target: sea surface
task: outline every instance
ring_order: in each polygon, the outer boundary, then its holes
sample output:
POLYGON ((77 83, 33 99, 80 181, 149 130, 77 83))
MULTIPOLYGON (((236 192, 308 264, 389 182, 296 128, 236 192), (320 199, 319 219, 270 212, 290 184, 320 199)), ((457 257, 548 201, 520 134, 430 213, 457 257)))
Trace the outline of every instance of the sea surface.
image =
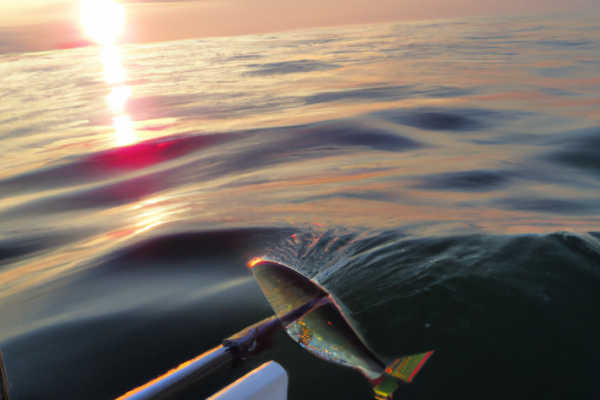
MULTIPOLYGON (((595 15, 482 18, 362 26, 102 48, 98 47, 0 56, 0 348, 4 355, 12 400, 110 400, 218 344, 225 338, 274 313, 246 265, 255 256, 285 263, 321 283, 340 301, 371 349, 387 362, 401 355, 437 350, 411 385, 399 388, 396 399, 598 399, 600 391, 600 26, 595 15)), ((274 348, 246 365, 245 371, 271 358, 281 363, 290 374, 289 400, 372 399, 370 384, 359 373, 319 360, 281 333, 274 348)), ((203 398, 237 376, 239 372, 200 386, 185 398, 203 398)))

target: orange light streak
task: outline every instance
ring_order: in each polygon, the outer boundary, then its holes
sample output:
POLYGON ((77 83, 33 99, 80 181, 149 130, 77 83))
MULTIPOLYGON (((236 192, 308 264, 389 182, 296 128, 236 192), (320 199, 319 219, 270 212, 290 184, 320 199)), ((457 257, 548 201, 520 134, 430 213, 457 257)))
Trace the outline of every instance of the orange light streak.
POLYGON ((125 400, 147 388, 183 369, 195 362, 221 349, 224 346, 219 346, 214 349, 208 351, 198 356, 191 360, 185 362, 173 369, 162 375, 143 385, 130 391, 115 400, 125 400))
POLYGON ((259 257, 255 257, 257 258, 253 258, 249 263, 248 261, 248 265, 250 269, 254 267, 257 264, 265 260, 262 259, 264 258, 259 257))

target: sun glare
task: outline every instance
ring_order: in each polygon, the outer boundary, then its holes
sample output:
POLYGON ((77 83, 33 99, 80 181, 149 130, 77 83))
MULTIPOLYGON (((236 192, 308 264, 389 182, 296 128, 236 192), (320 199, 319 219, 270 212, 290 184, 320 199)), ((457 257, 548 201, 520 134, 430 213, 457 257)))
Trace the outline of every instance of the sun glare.
POLYGON ((105 77, 105 81, 110 84, 118 84, 124 82, 126 73, 125 69, 122 65, 118 49, 114 46, 107 45, 103 47, 100 54, 102 62, 104 66, 105 77))
POLYGON ((129 86, 125 86, 121 85, 122 86, 117 86, 113 88, 107 97, 107 101, 112 109, 118 111, 122 111, 127 100, 131 96, 132 92, 131 88, 129 86))
POLYGON ((116 127, 116 134, 117 140, 116 142, 117 146, 124 146, 132 144, 136 142, 137 140, 135 132, 133 129, 131 121, 129 115, 120 115, 113 118, 115 129, 116 127))
POLYGON ((97 43, 105 46, 114 43, 122 31, 125 21, 125 10, 123 6, 111 0, 83 0, 81 4, 81 22, 88 35, 97 43))

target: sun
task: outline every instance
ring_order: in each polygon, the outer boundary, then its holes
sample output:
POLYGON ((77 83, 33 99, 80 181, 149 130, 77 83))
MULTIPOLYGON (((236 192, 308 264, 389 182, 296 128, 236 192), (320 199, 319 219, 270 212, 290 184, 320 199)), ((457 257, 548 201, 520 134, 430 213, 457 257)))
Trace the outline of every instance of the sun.
POLYGON ((123 6, 111 0, 83 0, 81 4, 81 22, 86 32, 93 40, 99 44, 106 46, 114 43, 122 31, 125 21, 125 10, 123 6))

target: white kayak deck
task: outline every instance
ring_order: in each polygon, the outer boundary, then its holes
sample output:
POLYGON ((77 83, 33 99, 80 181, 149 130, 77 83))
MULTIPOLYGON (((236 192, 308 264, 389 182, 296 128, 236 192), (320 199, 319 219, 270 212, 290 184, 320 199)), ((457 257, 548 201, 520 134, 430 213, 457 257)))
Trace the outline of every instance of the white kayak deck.
POLYGON ((262 365, 236 381, 206 400, 287 400, 288 377, 286 371, 277 362, 271 361, 262 365))

